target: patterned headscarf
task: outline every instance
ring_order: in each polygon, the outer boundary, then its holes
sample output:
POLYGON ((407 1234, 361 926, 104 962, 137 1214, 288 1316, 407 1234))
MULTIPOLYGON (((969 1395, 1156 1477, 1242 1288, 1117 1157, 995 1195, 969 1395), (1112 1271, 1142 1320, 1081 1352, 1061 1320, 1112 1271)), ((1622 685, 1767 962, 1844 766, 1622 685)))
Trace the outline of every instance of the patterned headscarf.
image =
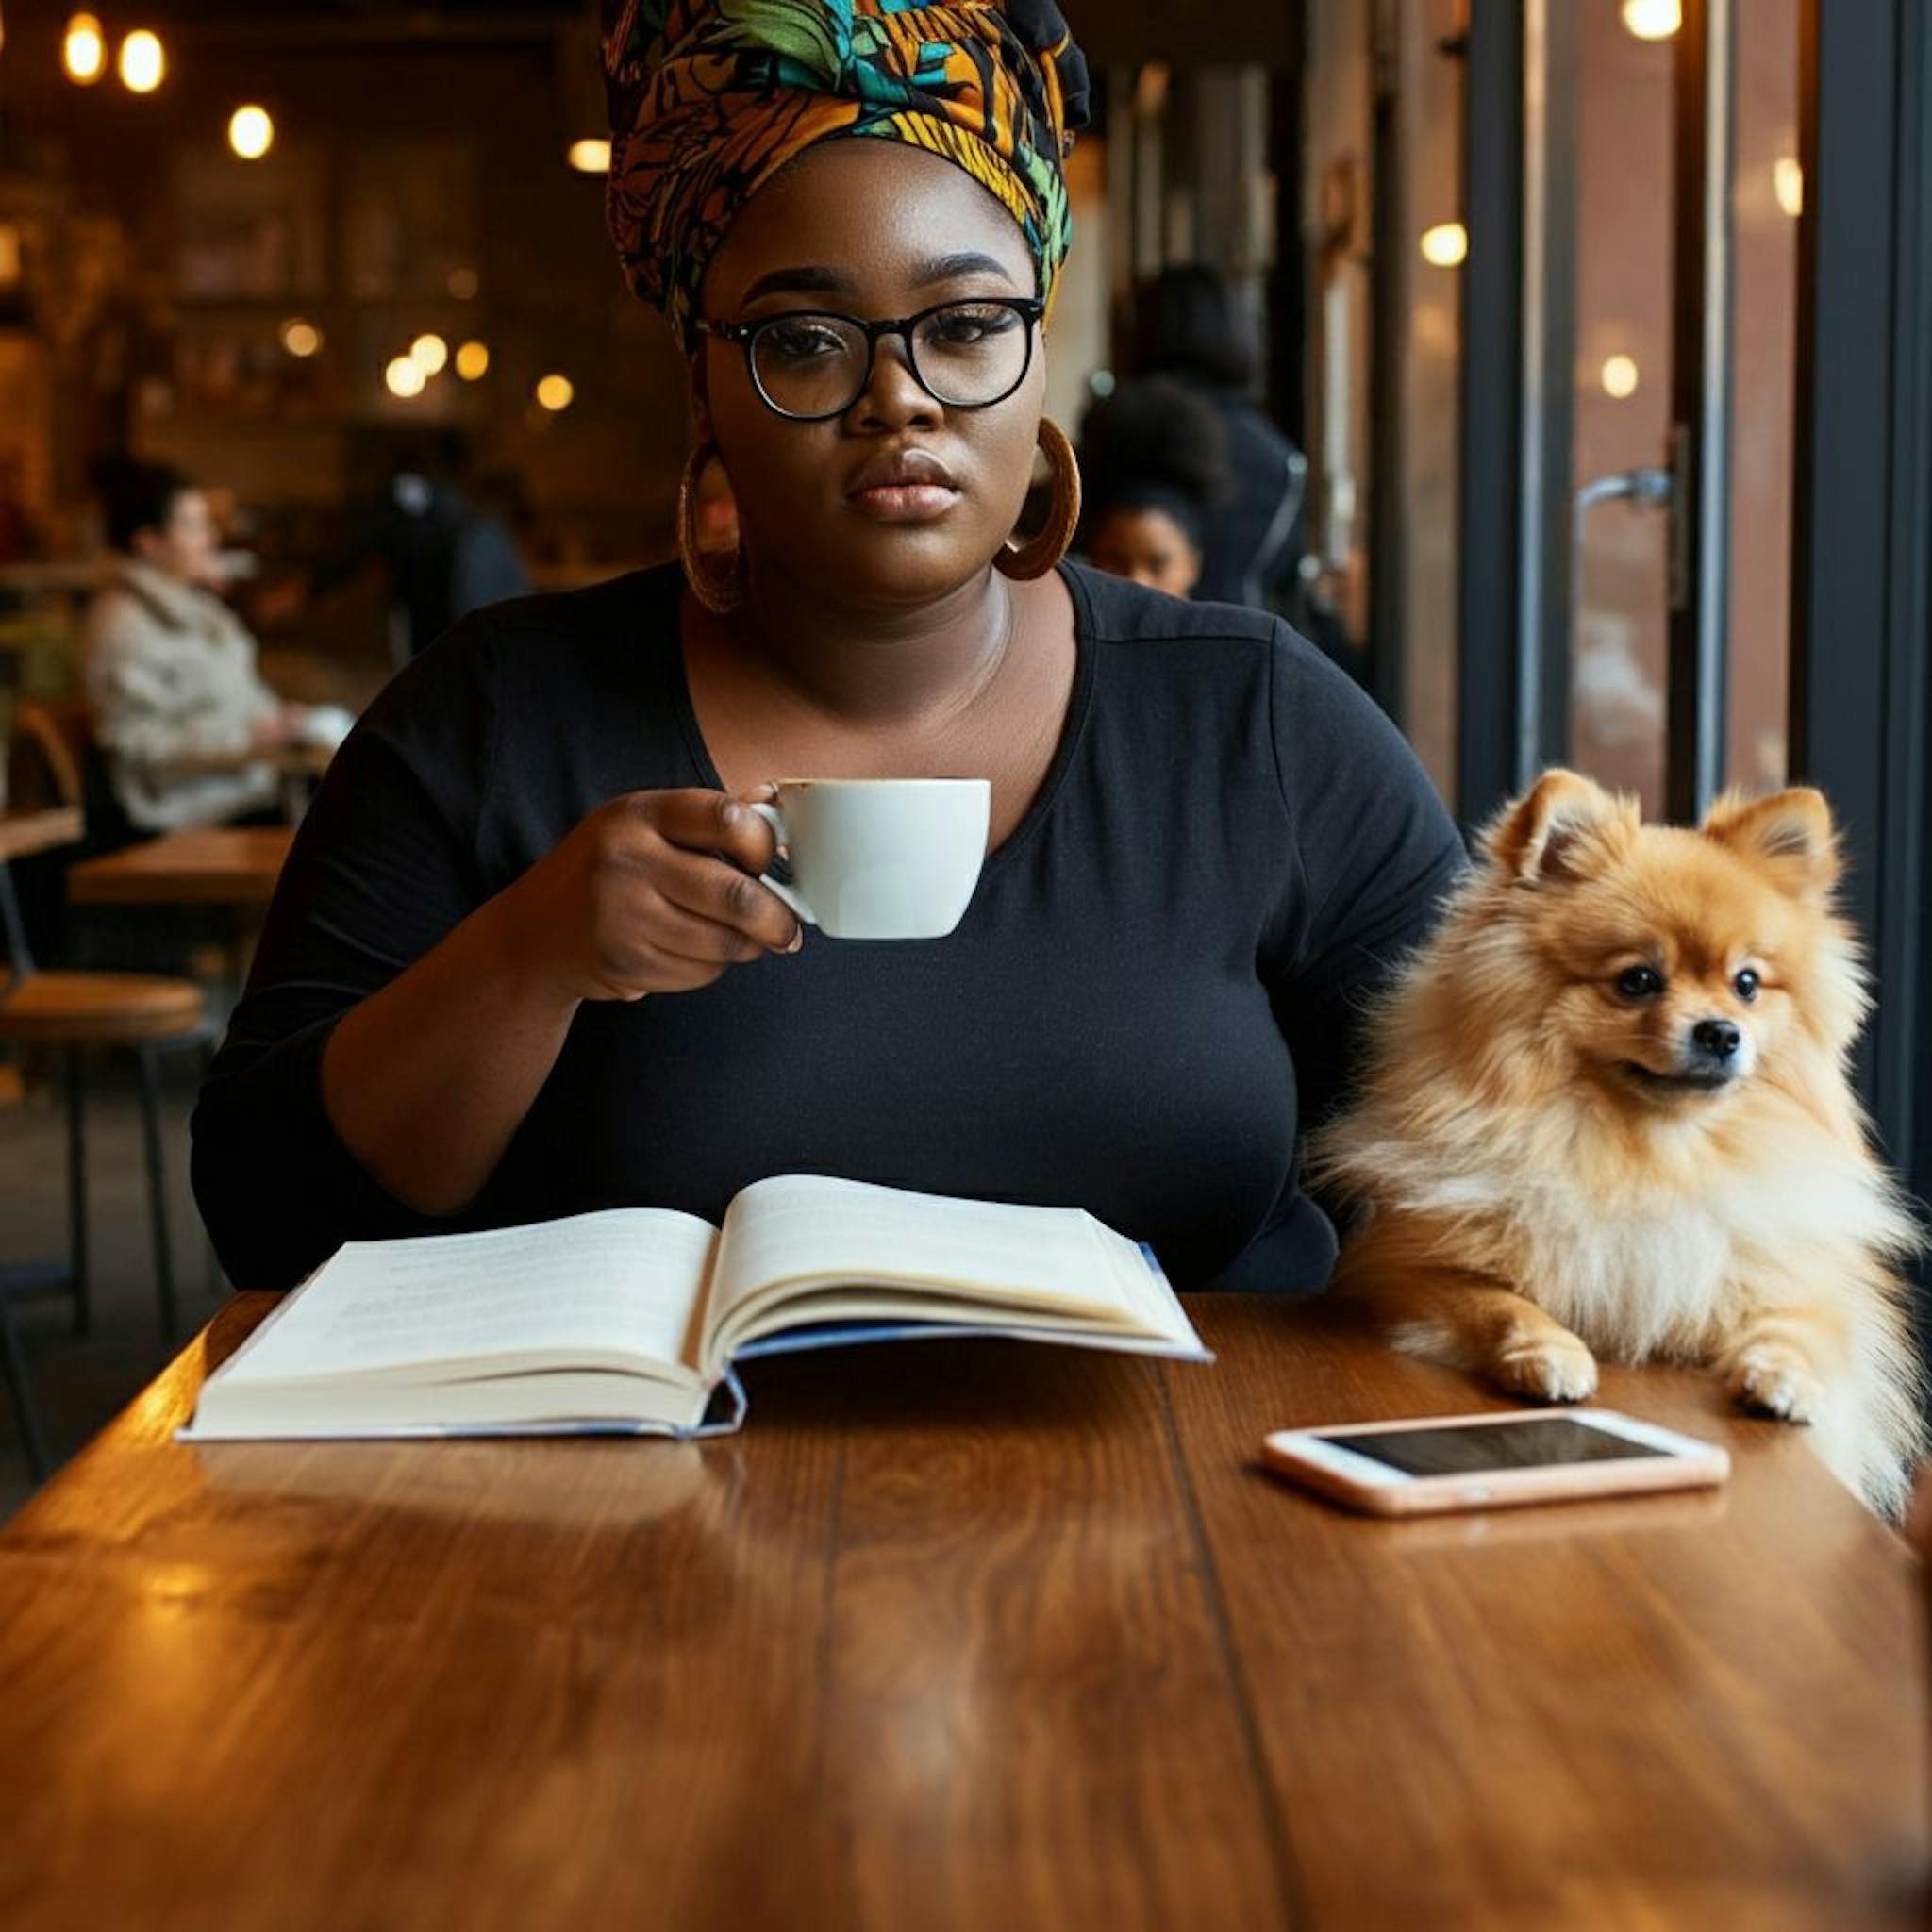
POLYGON ((702 279, 735 214, 771 176, 808 146, 834 137, 866 135, 906 142, 950 159, 989 189, 1022 225, 1048 304, 1072 235, 1062 168, 1072 128, 1086 125, 1087 69, 1053 0, 962 0, 930 7, 905 0, 604 0, 604 61, 614 133, 607 218, 635 292, 664 309, 689 350, 702 279))

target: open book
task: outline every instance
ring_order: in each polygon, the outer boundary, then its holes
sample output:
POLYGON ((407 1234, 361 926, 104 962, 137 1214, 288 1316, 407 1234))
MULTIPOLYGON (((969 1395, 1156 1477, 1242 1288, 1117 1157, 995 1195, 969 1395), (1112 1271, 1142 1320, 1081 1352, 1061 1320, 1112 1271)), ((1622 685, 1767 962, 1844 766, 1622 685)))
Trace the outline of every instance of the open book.
POLYGON ((774 1176, 742 1190, 718 1227, 677 1210, 624 1208, 505 1230, 347 1244, 283 1302, 206 1382, 184 1440, 621 1431, 689 1435, 735 1429, 744 1410, 732 1362, 801 1348, 928 1335, 997 1335, 1205 1360, 1207 1355, 1153 1255, 1078 1209, 985 1204, 822 1177, 774 1176))

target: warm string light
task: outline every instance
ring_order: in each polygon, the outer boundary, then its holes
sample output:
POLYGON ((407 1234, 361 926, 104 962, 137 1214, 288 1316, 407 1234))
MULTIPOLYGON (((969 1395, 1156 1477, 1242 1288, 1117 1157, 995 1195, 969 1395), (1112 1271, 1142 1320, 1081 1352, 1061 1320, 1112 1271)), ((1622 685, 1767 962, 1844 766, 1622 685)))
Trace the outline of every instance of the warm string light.
POLYGON ((553 414, 560 413, 571 406, 575 396, 575 387, 567 376, 559 373, 549 373, 541 378, 535 388, 535 398, 542 408, 553 414))
POLYGON ((422 393, 427 380, 421 367, 410 356, 394 357, 386 367, 385 383, 391 393, 400 399, 412 399, 422 393))
POLYGON ((1604 391, 1613 399, 1624 400, 1634 394, 1640 384, 1639 365, 1631 356, 1620 353, 1607 358, 1601 366, 1600 380, 1604 391))
POLYGON ((281 345, 289 355, 299 359, 306 359, 317 354, 324 345, 324 336, 315 325, 301 318, 292 318, 283 324, 280 333, 281 345))
POLYGON ((611 158, 611 142, 604 138, 583 138, 573 142, 568 151, 569 165, 577 172, 588 174, 608 174, 611 158))
POLYGON ((166 74, 166 58, 160 40, 152 30, 142 28, 129 33, 122 42, 118 58, 118 73, 123 84, 131 92, 142 94, 152 92, 161 85, 166 74))
POLYGON ((106 43, 101 23, 92 14, 77 13, 69 20, 62 44, 62 65, 69 78, 78 85, 92 85, 101 77, 106 66, 106 43))
POLYGON ((441 373, 449 360, 448 344, 441 336, 433 332, 426 332, 417 336, 409 346, 408 357, 421 371, 425 379, 441 373))
POLYGON ((477 339, 464 341, 456 351, 454 364, 457 375, 467 383, 479 380, 487 374, 491 359, 490 351, 486 343, 477 339))
POLYGON ((236 108, 228 123, 228 142, 234 153, 243 159, 258 159, 267 154, 275 140, 275 125, 269 113, 258 105, 249 104, 236 108))
POLYGON ((1682 24, 1681 0, 1623 0, 1621 14, 1625 28, 1633 37, 1646 41, 1660 41, 1670 38, 1679 31, 1682 24))
POLYGON ((1459 266, 1466 258, 1468 248, 1467 231, 1460 222, 1452 221, 1431 226, 1420 236, 1420 250, 1425 261, 1440 268, 1459 266))

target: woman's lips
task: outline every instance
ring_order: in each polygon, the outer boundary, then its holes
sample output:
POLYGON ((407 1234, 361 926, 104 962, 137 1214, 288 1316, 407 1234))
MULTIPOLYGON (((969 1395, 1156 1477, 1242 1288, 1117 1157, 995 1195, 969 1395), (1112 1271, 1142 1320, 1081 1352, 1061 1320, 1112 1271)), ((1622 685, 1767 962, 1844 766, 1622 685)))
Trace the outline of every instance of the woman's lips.
POLYGON ((958 500, 960 492, 944 465, 927 452, 917 449, 880 452, 860 468, 847 492, 847 500, 858 511, 873 520, 889 523, 914 523, 929 521, 945 514, 958 500))
POLYGON ((952 487, 927 483, 874 486, 853 491, 847 501, 862 514, 880 522, 893 523, 928 521, 946 513, 958 499, 958 491, 952 487))

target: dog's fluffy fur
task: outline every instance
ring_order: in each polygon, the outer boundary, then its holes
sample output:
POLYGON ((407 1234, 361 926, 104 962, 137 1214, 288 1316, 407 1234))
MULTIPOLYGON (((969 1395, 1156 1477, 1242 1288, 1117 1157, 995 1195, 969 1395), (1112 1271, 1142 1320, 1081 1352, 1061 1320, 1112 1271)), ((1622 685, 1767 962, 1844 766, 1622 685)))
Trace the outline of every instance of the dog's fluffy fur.
POLYGON ((1595 1390, 1595 1357, 1709 1365, 1745 1407, 1811 1425, 1825 1463, 1882 1513, 1897 1515, 1922 1439, 1921 1391, 1898 1272, 1919 1238, 1904 1198, 1872 1153, 1846 1066, 1868 1003, 1856 941, 1830 903, 1839 859, 1826 801, 1813 790, 1719 801, 1698 831, 1641 824, 1636 804, 1562 770, 1550 772, 1486 831, 1480 861, 1371 1021, 1369 1069, 1359 1102, 1317 1140, 1315 1177, 1362 1204, 1366 1215, 1339 1263, 1337 1290, 1368 1300, 1394 1346, 1473 1371, 1536 1400, 1582 1400, 1595 1390))

